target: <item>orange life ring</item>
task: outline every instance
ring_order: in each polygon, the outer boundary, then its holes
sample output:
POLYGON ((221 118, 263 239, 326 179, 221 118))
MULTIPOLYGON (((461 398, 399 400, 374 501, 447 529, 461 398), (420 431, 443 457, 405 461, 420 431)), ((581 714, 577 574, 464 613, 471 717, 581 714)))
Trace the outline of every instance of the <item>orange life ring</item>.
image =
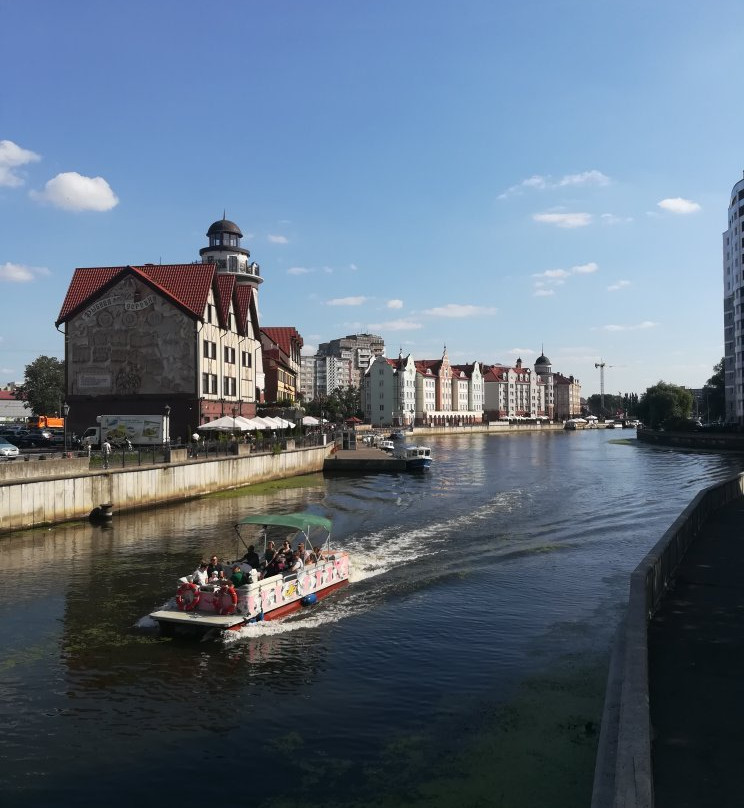
POLYGON ((195 609, 201 598, 201 593, 198 585, 192 582, 184 582, 179 586, 176 598, 176 602, 179 609, 183 611, 191 611, 195 609), (189 592, 192 595, 189 597, 189 592))
POLYGON ((235 613, 238 600, 238 595, 234 587, 234 586, 222 589, 218 592, 215 592, 213 598, 213 605, 215 612, 221 615, 229 615, 235 613), (226 594, 230 598, 230 602, 225 605, 225 598, 226 594))

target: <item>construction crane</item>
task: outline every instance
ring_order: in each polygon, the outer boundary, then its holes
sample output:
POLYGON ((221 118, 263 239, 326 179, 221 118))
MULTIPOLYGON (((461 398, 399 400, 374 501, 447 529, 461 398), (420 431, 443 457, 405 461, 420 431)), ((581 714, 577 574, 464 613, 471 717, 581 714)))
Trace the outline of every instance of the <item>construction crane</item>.
MULTIPOLYGON (((604 370, 607 364, 603 361, 601 359, 599 363, 595 362, 595 369, 599 367, 600 373, 600 403, 602 414, 604 416, 604 393, 605 389, 604 382, 604 370)), ((613 367, 613 365, 607 365, 607 367, 613 367)))

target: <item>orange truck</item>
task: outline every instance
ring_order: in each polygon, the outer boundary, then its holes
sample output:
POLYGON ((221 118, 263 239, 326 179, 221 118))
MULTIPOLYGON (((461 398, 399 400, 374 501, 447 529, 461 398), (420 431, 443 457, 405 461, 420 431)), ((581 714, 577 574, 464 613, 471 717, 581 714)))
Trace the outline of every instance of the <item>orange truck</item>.
POLYGON ((32 416, 27 419, 27 426, 32 429, 53 428, 64 428, 64 418, 41 415, 37 416, 32 416))

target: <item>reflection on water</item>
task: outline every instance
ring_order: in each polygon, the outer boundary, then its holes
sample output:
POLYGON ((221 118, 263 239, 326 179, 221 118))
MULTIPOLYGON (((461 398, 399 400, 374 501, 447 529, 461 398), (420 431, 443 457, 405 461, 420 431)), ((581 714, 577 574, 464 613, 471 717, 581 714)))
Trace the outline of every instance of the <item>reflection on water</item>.
POLYGON ((740 457, 662 451, 595 432, 489 437, 477 434, 432 439, 435 462, 427 474, 316 479, 301 487, 217 497, 116 517, 108 528, 81 522, 2 538, 5 574, 16 585, 4 588, 0 603, 4 639, 0 670, 0 720, 4 727, 0 782, 4 794, 26 805, 95 803, 100 789, 115 806, 139 799, 172 803, 174 782, 186 789, 198 773, 233 767, 258 773, 274 771, 278 759, 298 764, 283 766, 281 778, 259 776, 250 788, 253 803, 291 797, 305 805, 343 803, 350 790, 373 803, 382 777, 394 783, 395 761, 407 760, 409 777, 427 780, 427 765, 467 726, 478 726, 536 672, 566 656, 605 652, 625 598, 628 574, 700 488, 740 471, 740 457), (172 594, 175 579, 212 553, 231 558, 242 553, 231 526, 244 514, 306 509, 332 516, 336 542, 352 556, 351 585, 312 608, 279 622, 251 625, 222 644, 164 639, 136 624, 172 594))

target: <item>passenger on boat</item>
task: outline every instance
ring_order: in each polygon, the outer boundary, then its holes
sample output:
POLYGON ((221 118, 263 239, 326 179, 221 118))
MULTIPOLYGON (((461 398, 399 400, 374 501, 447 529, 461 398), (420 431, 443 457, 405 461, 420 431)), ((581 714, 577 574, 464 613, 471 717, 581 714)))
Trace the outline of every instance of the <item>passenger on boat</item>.
POLYGON ((229 580, 225 573, 224 569, 220 567, 219 569, 215 569, 210 577, 209 576, 208 582, 211 583, 221 584, 229 580))
POLYGON ((279 551, 280 553, 284 553, 285 555, 289 552, 293 552, 292 551, 291 545, 288 539, 285 539, 283 542, 281 547, 279 551))
POLYGON ((206 561, 201 561, 198 567, 193 574, 193 582, 200 586, 206 585, 208 581, 208 565, 206 561))
POLYGON ((302 570, 304 566, 304 562, 301 555, 297 553, 290 552, 287 557, 287 561, 288 567, 290 572, 298 572, 302 570))
POLYGON ((266 565, 270 564, 276 555, 275 543, 272 541, 268 541, 265 551, 264 556, 264 564, 266 565))
POLYGON ((247 573, 244 572, 240 566, 236 564, 232 570, 231 582, 237 587, 245 585, 250 583, 250 579, 247 573))
POLYGON ((322 550, 319 546, 315 546, 313 549, 313 554, 315 557, 315 561, 318 562, 322 560, 323 560, 322 550))
POLYGON ((215 555, 213 555, 207 569, 208 576, 211 580, 217 572, 218 573, 223 569, 223 565, 218 561, 218 557, 215 555))
POLYGON ((250 544, 247 551, 241 560, 242 561, 248 564, 253 568, 258 568, 260 565, 260 560, 258 554, 256 553, 254 545, 250 544))

